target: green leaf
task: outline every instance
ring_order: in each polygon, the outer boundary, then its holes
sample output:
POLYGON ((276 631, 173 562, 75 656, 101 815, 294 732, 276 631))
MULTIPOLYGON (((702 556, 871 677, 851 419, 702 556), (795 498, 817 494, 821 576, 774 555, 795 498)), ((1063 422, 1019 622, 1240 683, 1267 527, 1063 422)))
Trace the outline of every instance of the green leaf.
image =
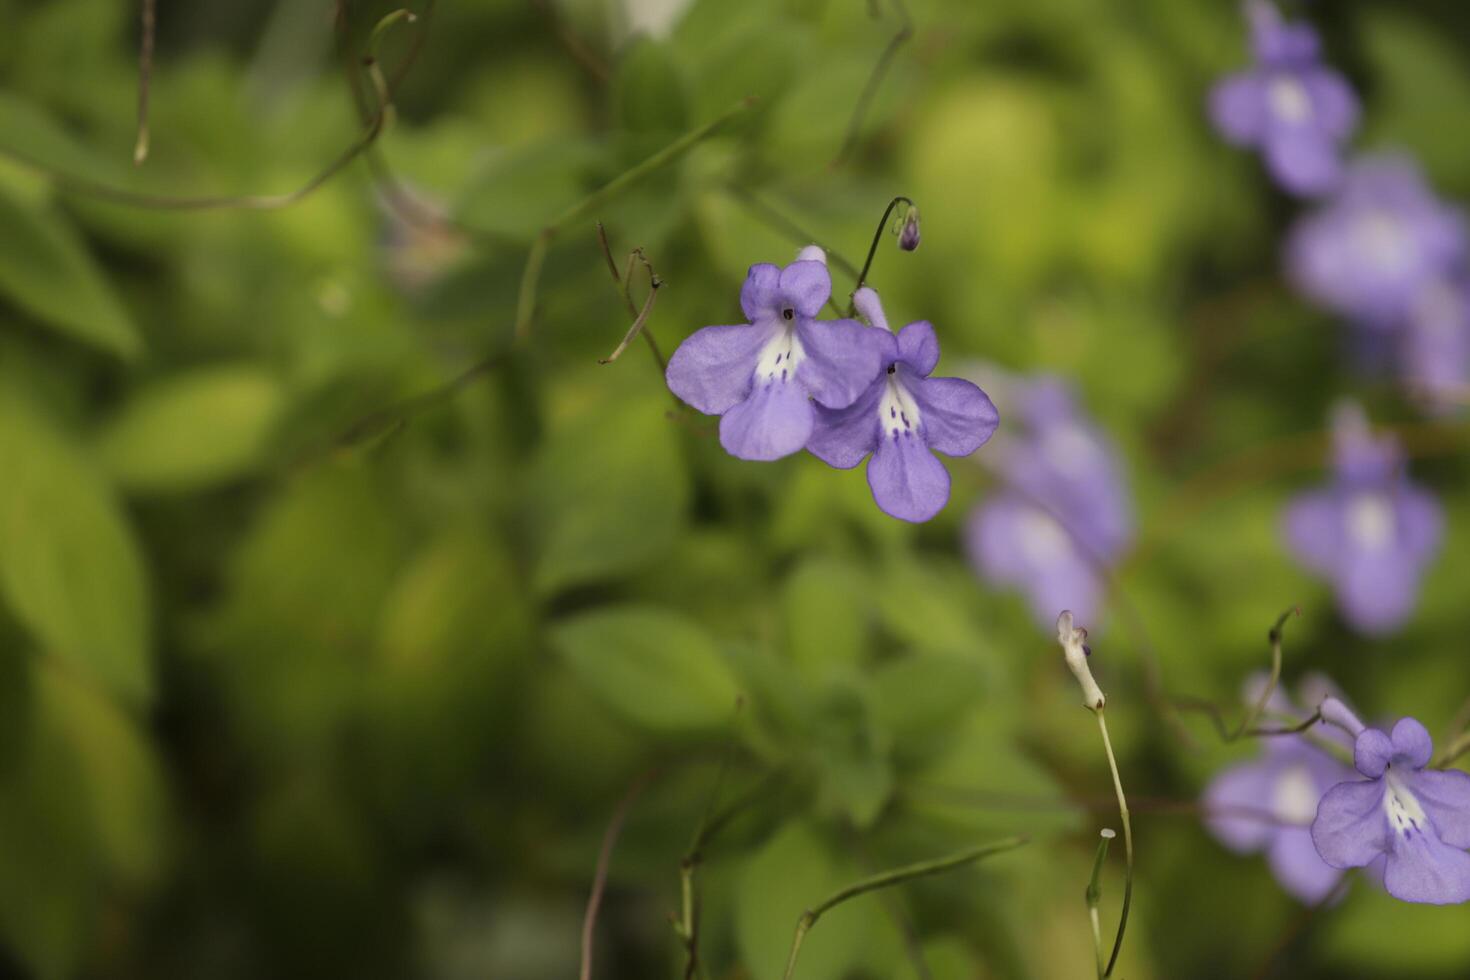
POLYGON ((871 617, 871 585, 863 570, 849 563, 825 556, 805 561, 787 580, 782 596, 788 654, 806 676, 815 680, 837 665, 860 663, 866 650, 871 617))
MULTIPOLYGON (((784 828, 744 864, 737 886, 736 931, 743 962, 752 977, 779 978, 787 961, 798 916, 859 876, 834 860, 825 841, 810 827, 795 821, 784 828)), ((839 980, 865 960, 870 937, 888 928, 882 920, 875 895, 865 895, 831 909, 810 932, 802 946, 797 973, 800 980, 839 980)))
POLYGON ((138 546, 109 488, 64 435, 13 392, 0 388, 0 499, 0 595, 45 651, 63 657, 108 690, 134 701, 148 698, 152 685, 149 657, 149 614, 145 570, 138 546))
POLYGON ((11 190, 0 184, 0 292, 17 306, 67 335, 128 360, 141 352, 142 342, 122 305, 74 231, 61 215, 18 199, 11 190))
POLYGON ((652 730, 673 731, 716 727, 729 724, 740 693, 733 672, 712 639, 698 624, 678 614, 650 607, 624 606, 589 612, 558 623, 551 632, 551 642, 582 680, 611 707, 635 723, 652 730))
POLYGON ((681 133, 690 126, 686 84, 670 44, 639 37, 630 42, 619 58, 612 82, 612 94, 620 126, 628 133, 641 135, 681 133))
POLYGON ((104 464, 122 485, 138 490, 171 491, 192 490, 234 478, 248 472, 260 459, 284 407, 284 394, 278 381, 269 373, 245 364, 196 370, 169 378, 141 390, 104 429, 99 439, 99 454, 104 464))
POLYGON ((531 509, 539 543, 535 582, 539 591, 549 593, 573 585, 621 573, 651 562, 674 543, 684 524, 690 490, 688 476, 676 442, 676 428, 666 419, 667 403, 661 390, 637 390, 624 386, 578 404, 553 426, 532 477, 531 509))

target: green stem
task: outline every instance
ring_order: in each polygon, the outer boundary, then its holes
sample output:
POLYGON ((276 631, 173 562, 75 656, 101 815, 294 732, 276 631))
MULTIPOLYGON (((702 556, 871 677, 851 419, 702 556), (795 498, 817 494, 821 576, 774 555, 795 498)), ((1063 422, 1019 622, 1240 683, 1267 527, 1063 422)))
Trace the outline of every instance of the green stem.
MULTIPOLYGON (((912 207, 914 203, 909 198, 900 195, 893 198, 886 207, 876 229, 862 269, 857 278, 853 293, 864 286, 878 247, 888 226, 889 219, 895 207, 902 203, 912 207)), ((856 310, 855 305, 850 305, 849 316, 854 315, 856 310)))
POLYGON ((1089 912, 1098 980, 1102 980, 1105 968, 1099 919, 1099 905, 1101 897, 1101 875, 1110 842, 1115 835, 1110 829, 1104 829, 1101 834, 1092 872, 1085 894, 1085 901, 1089 912))
POLYGON ((783 980, 792 980, 801 947, 807 934, 823 914, 840 904, 865 893, 918 878, 949 871, 989 856, 1019 847, 1029 840, 1024 836, 1015 836, 965 850, 949 856, 916 863, 869 876, 839 890, 819 904, 803 912, 799 919, 783 980))
POLYGON ((528 337, 535 309, 540 276, 551 241, 565 226, 596 210, 635 182, 672 161, 754 104, 755 98, 749 96, 709 122, 690 131, 607 183, 564 211, 543 228, 531 247, 521 281, 515 329, 516 343, 523 343, 528 337))
POLYGON ((1118 928, 1111 954, 1103 976, 1110 977, 1116 964, 1122 946, 1131 905, 1134 854, 1130 815, 1102 708, 1094 712, 1098 722, 1106 753, 1117 799, 1124 834, 1125 852, 1125 880, 1124 895, 1118 928))
POLYGON ((1234 734, 1226 740, 1231 743, 1246 734, 1258 720, 1265 709, 1279 682, 1282 666, 1282 637, 1285 624, 1293 614, 1300 616, 1300 607, 1293 607, 1280 615, 1268 634, 1271 646, 1272 663, 1268 682, 1261 692, 1256 701, 1242 718, 1234 734))

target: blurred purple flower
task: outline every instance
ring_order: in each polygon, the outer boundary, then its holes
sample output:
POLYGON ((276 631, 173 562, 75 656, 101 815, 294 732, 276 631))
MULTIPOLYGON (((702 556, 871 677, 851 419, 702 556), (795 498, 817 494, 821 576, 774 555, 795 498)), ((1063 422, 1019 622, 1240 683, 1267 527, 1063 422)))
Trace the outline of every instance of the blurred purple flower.
MULTIPOLYGON (((1352 769, 1301 735, 1263 737, 1261 757, 1224 770, 1213 780, 1203 795, 1207 828, 1227 848, 1239 854, 1265 852, 1270 869, 1284 890, 1305 903, 1314 904, 1326 898, 1340 879, 1341 871, 1325 863, 1317 852, 1309 830, 1321 798, 1332 787, 1353 776, 1352 769)), ((1278 688, 1267 707, 1271 714, 1293 716, 1300 713, 1278 688)), ((1245 701, 1255 704, 1265 677, 1258 674, 1248 686, 1245 701)))
POLYGON ((941 510, 949 498, 950 476, 933 453, 962 457, 976 451, 997 429, 999 415, 989 397, 976 385, 960 378, 929 378, 940 354, 933 327, 926 321, 909 323, 896 336, 890 332, 877 292, 865 286, 854 295, 854 303, 885 343, 879 371, 870 385, 847 408, 816 407, 816 424, 807 448, 814 455, 836 468, 853 468, 871 453, 867 469, 868 481, 878 507, 890 516, 909 521, 927 521, 941 510))
POLYGON ((751 266, 739 299, 748 324, 705 327, 687 338, 673 354, 666 373, 667 384, 678 397, 701 412, 721 416, 720 442, 729 454, 747 460, 774 460, 801 450, 811 436, 814 420, 813 400, 829 408, 846 408, 868 388, 880 370, 885 334, 848 319, 818 322, 815 318, 831 294, 831 279, 818 250, 804 250, 800 258, 784 268, 765 263, 751 266))
POLYGON ((1437 199, 1426 185, 1416 164, 1406 157, 1380 157, 1361 160, 1350 168, 1338 193, 1326 206, 1298 221, 1287 241, 1288 272, 1303 293, 1331 310, 1372 328, 1393 329, 1401 326, 1426 287, 1459 269, 1466 255, 1466 232, 1461 212, 1437 199))
POLYGON ((1210 111, 1215 127, 1233 144, 1259 148, 1271 173, 1285 190, 1298 195, 1317 195, 1331 190, 1341 177, 1340 147, 1356 127, 1359 112, 1357 99, 1343 77, 1320 62, 1318 35, 1307 25, 1285 23, 1275 6, 1262 0, 1251 0, 1244 6, 1251 25, 1255 66, 1219 81, 1210 94, 1210 111))
POLYGON ((1322 859, 1335 868, 1363 867, 1385 857, 1382 882, 1390 894, 1404 901, 1434 904, 1455 904, 1470 901, 1470 803, 1470 774, 1456 770, 1426 770, 1433 753, 1432 740, 1423 725, 1413 718, 1401 718, 1389 733, 1366 727, 1340 705, 1333 705, 1333 714, 1348 732, 1355 733, 1354 766, 1365 779, 1340 782, 1323 796, 1311 827, 1311 837, 1322 859))
POLYGON ((1359 405, 1345 404, 1336 409, 1334 423, 1334 480, 1328 486, 1298 495, 1285 512, 1284 532, 1289 548, 1302 565, 1333 582, 1340 610, 1348 623, 1363 633, 1387 633, 1409 617, 1416 600, 1422 569, 1439 547, 1443 522, 1438 501, 1406 478, 1401 451, 1393 437, 1375 438, 1359 405))
POLYGON ((1017 587, 1026 593, 1038 622, 1049 627, 1061 609, 1072 609, 1078 621, 1096 621, 1104 588, 1098 568, 1113 563, 1131 543, 1133 530, 1130 498, 1111 442, 1078 410, 1070 388, 1058 378, 1042 377, 1025 380, 997 380, 1004 387, 1003 402, 1015 406, 1014 425, 997 438, 986 459, 1006 487, 972 512, 967 527, 967 551, 980 576, 989 582, 1017 587))
POLYGON ((1425 284, 1411 310, 1404 325, 1400 348, 1400 367, 1403 380, 1412 395, 1424 402, 1430 411, 1443 414, 1465 404, 1467 387, 1470 383, 1470 284, 1463 280, 1437 279, 1425 284))

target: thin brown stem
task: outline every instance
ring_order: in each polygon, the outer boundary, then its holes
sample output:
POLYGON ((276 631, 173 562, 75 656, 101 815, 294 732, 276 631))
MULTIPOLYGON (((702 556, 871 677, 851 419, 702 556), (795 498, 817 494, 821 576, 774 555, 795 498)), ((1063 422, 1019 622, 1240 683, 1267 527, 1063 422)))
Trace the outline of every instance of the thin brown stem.
POLYGON ((607 879, 612 851, 621 832, 629 810, 633 804, 656 775, 652 770, 642 774, 634 781, 616 807, 603 837, 596 866, 596 870, 584 917, 581 938, 581 959, 579 980, 591 980, 595 928, 607 879))

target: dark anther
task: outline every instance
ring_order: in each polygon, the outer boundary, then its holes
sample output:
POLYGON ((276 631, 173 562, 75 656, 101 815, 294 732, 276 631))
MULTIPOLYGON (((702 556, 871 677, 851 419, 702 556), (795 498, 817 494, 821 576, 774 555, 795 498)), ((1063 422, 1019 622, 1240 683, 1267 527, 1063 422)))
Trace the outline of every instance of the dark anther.
POLYGON ((794 319, 794 310, 790 307, 782 309, 782 315, 785 320, 790 321, 794 319))
POLYGON ((889 365, 887 369, 887 373, 891 375, 896 372, 896 365, 889 365))

